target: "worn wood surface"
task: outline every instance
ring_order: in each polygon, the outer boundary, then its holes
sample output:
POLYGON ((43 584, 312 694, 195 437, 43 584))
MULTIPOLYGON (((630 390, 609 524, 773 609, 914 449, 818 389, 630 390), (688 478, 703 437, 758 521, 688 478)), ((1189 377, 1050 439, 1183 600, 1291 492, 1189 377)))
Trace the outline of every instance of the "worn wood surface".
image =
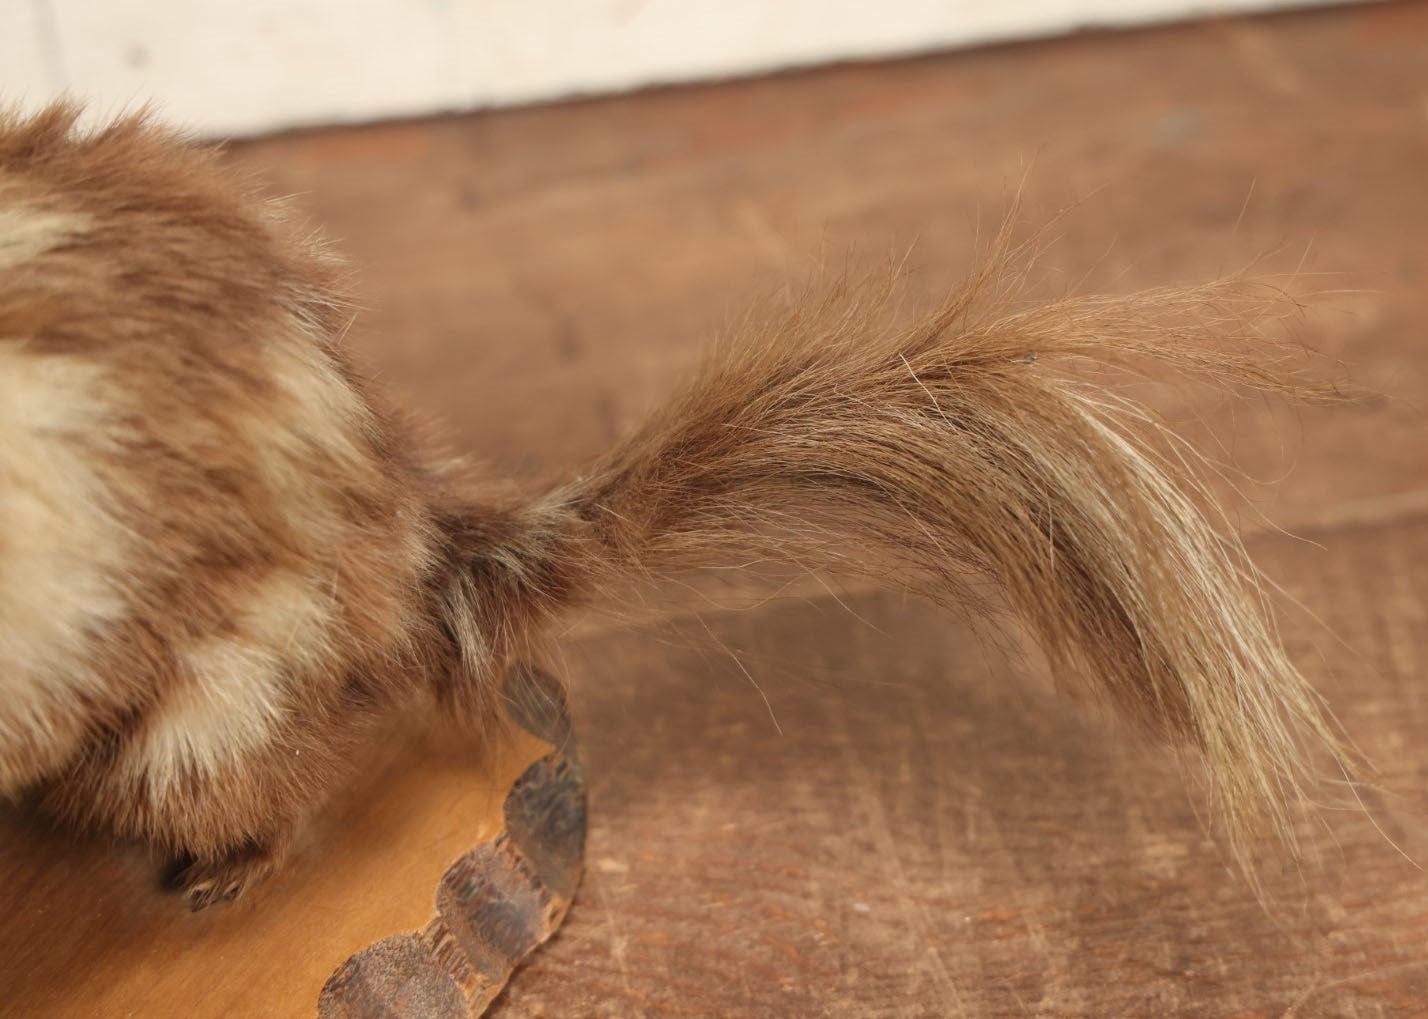
MULTIPOLYGON (((1391 399, 1332 412, 1159 394, 1194 432, 1205 422, 1257 479, 1243 522, 1255 557, 1286 589, 1285 639, 1357 741, 1380 766, 1385 793, 1370 801, 1376 823, 1416 861, 1428 860, 1428 684, 1428 340, 1428 3, 1400 3, 1041 43, 522 111, 284 137, 235 148, 233 158, 299 198, 353 258, 365 307, 351 340, 398 395, 439 424, 449 443, 525 480, 572 468, 607 446, 687 370, 710 335, 815 263, 877 265, 913 246, 914 296, 931 297, 971 264, 974 247, 1020 187, 1028 225, 1084 198, 1058 225, 1042 288, 1118 289, 1207 277, 1276 248, 1269 265, 1319 272, 1303 335, 1391 399)), ((1428 880, 1359 814, 1304 825, 1304 863, 1264 870, 1265 906, 1232 871, 1168 754, 1138 745, 1099 711, 1056 697, 1037 657, 994 650, 961 624, 897 597, 852 590, 839 602, 811 587, 806 595, 696 622, 680 612, 654 633, 585 628, 564 643, 592 794, 586 882, 559 936, 513 979, 491 1015, 1412 1015, 1428 1010, 1428 880)), ((286 922, 261 900, 186 937, 156 937, 143 908, 77 863, 47 887, 71 908, 101 910, 113 932, 81 942, 63 909, 50 908, 22 962, 41 969, 56 951, 73 960, 16 1014, 74 1014, 84 991, 150 980, 156 989, 231 980, 264 951, 304 959, 316 934, 339 922, 380 927, 370 896, 383 866, 417 867, 390 843, 416 806, 471 793, 443 765, 408 765, 373 781, 368 796, 384 823, 322 866, 334 906, 301 922, 286 922), (212 967, 194 945, 222 937, 224 966, 212 967)), ((414 892, 406 915, 380 934, 421 926, 431 898, 414 892)), ((156 990, 143 1014, 194 1014, 156 990)), ((458 850, 407 839, 433 860, 434 875, 458 850)), ((73 853, 46 836, 27 853, 73 853)))

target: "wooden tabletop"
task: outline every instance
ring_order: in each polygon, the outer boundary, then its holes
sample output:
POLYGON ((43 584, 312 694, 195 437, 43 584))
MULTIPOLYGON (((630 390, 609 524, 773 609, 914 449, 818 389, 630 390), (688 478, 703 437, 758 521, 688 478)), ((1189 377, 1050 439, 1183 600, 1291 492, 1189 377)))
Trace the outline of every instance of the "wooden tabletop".
MULTIPOLYGON (((1141 1014, 1386 1016, 1428 1014, 1428 876, 1412 861, 1428 861, 1428 248, 1428 3, 1393 3, 1038 43, 508 112, 281 137, 235 147, 231 157, 299 199, 357 264, 364 311, 351 340, 398 397, 427 416, 449 444, 522 481, 571 470, 610 444, 687 371, 705 343, 755 302, 827 265, 876 265, 911 250, 913 298, 945 291, 1020 190, 1028 229, 1079 202, 1058 224, 1038 287, 1113 290, 1206 278, 1272 251, 1267 265, 1313 273, 1303 335, 1388 398, 1330 411, 1164 393, 1159 403, 1197 433, 1211 430, 1254 479, 1242 520, 1253 556, 1283 588, 1283 630, 1293 654, 1382 775, 1369 810, 1303 820, 1303 860, 1263 866, 1264 901, 1235 873, 1173 755, 1140 745, 1100 710, 1056 695, 1044 664, 1010 632, 983 633, 896 594, 810 587, 739 612, 748 591, 719 591, 701 620, 672 602, 664 624, 633 632, 584 623, 562 645, 591 791, 586 880, 560 934, 515 975, 493 1016, 1141 1014)), ((94 967, 118 979, 154 955, 140 930, 104 944, 94 967)), ((374 797, 415 795, 453 773, 418 761, 380 778, 374 797)), ((369 879, 353 864, 344 909, 361 912, 369 879)), ((261 925, 261 905, 240 904, 230 921, 261 925)), ((196 966, 177 943, 164 949, 166 967, 196 966)))

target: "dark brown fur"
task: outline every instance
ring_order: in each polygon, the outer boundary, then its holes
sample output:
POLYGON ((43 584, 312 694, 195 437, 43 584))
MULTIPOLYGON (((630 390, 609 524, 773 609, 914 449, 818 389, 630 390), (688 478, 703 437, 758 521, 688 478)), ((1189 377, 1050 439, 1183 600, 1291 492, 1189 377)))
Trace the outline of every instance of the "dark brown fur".
POLYGON ((1132 367, 1151 360, 1222 383, 1301 392, 1274 349, 1245 332, 1248 286, 1237 283, 1015 310, 1004 288, 1004 256, 927 319, 899 327, 877 292, 835 295, 726 343, 687 391, 581 478, 509 505, 463 503, 346 359, 340 272, 318 243, 200 152, 138 117, 85 136, 60 106, 31 119, 0 118, 0 351, 18 392, 48 399, 43 423, 1 416, 0 514, 0 611, 38 583, 59 621, 32 639, 0 618, 0 794, 36 790, 59 817, 154 844, 187 866, 182 879, 196 905, 234 895, 276 863, 292 830, 355 763, 393 710, 430 695, 472 725, 492 724, 496 676, 555 617, 653 575, 753 556, 892 579, 949 604, 972 604, 970 580, 993 580, 1052 655, 1156 736, 1199 748, 1237 830, 1258 814, 1281 823, 1305 776, 1304 737, 1345 756, 1309 690, 1280 651, 1243 551, 1223 524, 1211 526, 1194 476, 1142 438, 1164 430, 1064 369, 1076 361, 1132 367))

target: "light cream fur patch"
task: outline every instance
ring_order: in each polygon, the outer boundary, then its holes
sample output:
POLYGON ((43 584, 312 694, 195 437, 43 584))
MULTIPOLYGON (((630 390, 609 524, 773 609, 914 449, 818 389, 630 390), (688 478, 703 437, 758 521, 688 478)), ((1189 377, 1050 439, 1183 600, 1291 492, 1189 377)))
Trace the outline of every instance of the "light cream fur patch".
POLYGON ((348 610, 362 612, 361 632, 376 651, 402 638, 411 624, 405 615, 410 603, 409 596, 429 567, 432 554, 423 520, 414 514, 400 522, 404 529, 377 554, 369 532, 351 520, 345 495, 332 486, 338 478, 363 489, 380 489, 386 482, 381 463, 367 444, 367 437, 379 426, 372 411, 321 348, 322 340, 302 321, 294 318, 289 332, 276 336, 264 353, 280 395, 265 416, 255 416, 244 424, 271 494, 284 507, 283 519, 291 534, 309 553, 339 569, 334 556, 341 554, 341 569, 351 579, 363 577, 366 594, 359 604, 348 602, 348 610), (407 554, 397 561, 387 553, 398 538, 407 554))
POLYGON ((317 585, 288 570, 271 574, 235 599, 232 612, 236 631, 230 636, 203 639, 182 653, 181 662, 189 681, 170 691, 150 715, 127 752, 122 767, 131 778, 146 777, 149 795, 156 801, 163 799, 186 774, 210 778, 271 743, 287 712, 292 709, 291 688, 294 683, 309 681, 308 675, 300 675, 324 657, 333 611, 331 601, 317 585))
POLYGON ((331 487, 335 478, 344 476, 360 484, 378 483, 370 453, 360 447, 361 432, 371 426, 369 410, 316 348, 315 342, 300 323, 292 321, 287 332, 276 335, 263 351, 271 379, 277 384, 280 396, 242 422, 249 448, 253 449, 265 486, 282 507, 285 524, 308 552, 323 556, 348 539, 345 508, 339 493, 331 487))
POLYGON ((88 215, 70 212, 52 212, 12 205, 0 207, 0 269, 13 268, 55 248, 83 237, 92 226, 92 219, 88 215))
POLYGON ((128 533, 106 509, 113 503, 102 475, 102 460, 117 401, 99 366, 63 356, 34 354, 18 341, 0 338, 0 792, 37 775, 67 757, 79 732, 73 717, 76 692, 101 690, 103 682, 82 664, 88 636, 123 614, 126 605, 120 583, 133 554, 128 533))

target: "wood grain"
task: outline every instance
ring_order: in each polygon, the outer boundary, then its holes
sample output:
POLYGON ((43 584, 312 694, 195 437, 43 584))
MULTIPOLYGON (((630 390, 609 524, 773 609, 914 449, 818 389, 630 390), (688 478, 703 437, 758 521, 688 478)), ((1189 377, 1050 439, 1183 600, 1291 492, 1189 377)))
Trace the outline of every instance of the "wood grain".
MULTIPOLYGON (((1348 812, 1300 825, 1305 857, 1298 869, 1265 856, 1263 906, 1236 871, 1171 756, 1133 741, 1115 721, 1058 695, 1035 654, 998 653, 965 627, 892 595, 862 594, 844 599, 857 618, 822 600, 709 621, 723 652, 658 644, 638 635, 589 638, 570 656, 592 781, 588 881, 557 942, 510 985, 497 1015, 1274 1015, 1389 1016, 1420 1014, 1428 998, 1428 895, 1422 871, 1395 852, 1375 825, 1417 861, 1428 859, 1428 761, 1420 736, 1428 722, 1428 569, 1428 526, 1420 522, 1339 531, 1320 549, 1286 537, 1255 540, 1251 551, 1323 624, 1284 606, 1291 649, 1378 766, 1386 793, 1369 801, 1373 817, 1348 812)), ((681 626, 694 646, 703 628, 681 626)))
MULTIPOLYGON (((743 614, 673 615, 662 629, 625 635, 589 625, 564 644, 591 787, 587 880, 560 934, 511 980, 491 1015, 1414 1015, 1428 1004, 1428 881, 1384 839, 1428 860, 1428 685, 1428 357, 1428 250, 1428 3, 1390 3, 1021 46, 487 115, 288 136, 234 148, 231 158, 296 194, 359 265, 363 311, 351 339, 383 380, 444 430, 449 443, 525 480, 579 467, 674 386, 708 340, 755 299, 809 275, 815 263, 873 265, 913 248, 914 296, 930 299, 972 263, 975 246, 1020 188, 1029 229, 1072 200, 1038 287, 1122 290, 1213 275, 1273 250, 1268 265, 1316 273, 1302 334, 1388 398, 1350 409, 1292 409, 1161 393, 1160 403, 1251 471, 1250 551, 1285 590, 1284 633, 1293 653, 1383 775, 1372 818, 1346 811, 1303 825, 1303 866, 1264 864, 1265 906, 1231 869, 1169 754, 1139 745, 1093 707, 1055 696, 1046 668, 1008 632, 981 634, 897 596, 841 592, 850 613, 817 587, 743 614)), ((211 986, 220 1012, 261 972, 299 1001, 298 977, 252 961, 278 951, 319 984, 341 957, 308 966, 333 926, 379 937, 425 923, 429 891, 369 911, 366 894, 424 866, 435 876, 471 841, 425 841, 472 811, 469 775, 435 757, 411 757, 357 794, 367 808, 338 853, 282 882, 324 881, 325 906, 298 917, 240 903, 234 924, 152 934, 160 902, 141 864, 100 865, 97 851, 30 832, 5 858, 9 928, 26 932, 3 956, 6 1014, 79 1015, 111 986, 142 989, 143 1014, 187 1014, 176 989, 211 986)))

